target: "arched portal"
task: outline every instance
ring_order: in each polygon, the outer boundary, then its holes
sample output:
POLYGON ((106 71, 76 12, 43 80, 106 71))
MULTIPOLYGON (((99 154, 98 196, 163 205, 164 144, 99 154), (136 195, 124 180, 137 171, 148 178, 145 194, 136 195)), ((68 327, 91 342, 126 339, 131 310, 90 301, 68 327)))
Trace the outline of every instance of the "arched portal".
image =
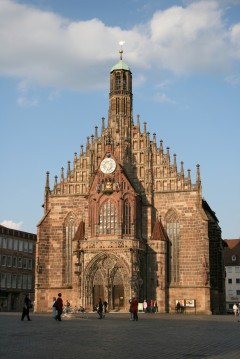
POLYGON ((84 277, 85 295, 84 301, 87 308, 91 308, 98 303, 99 297, 104 301, 108 301, 108 309, 123 309, 128 307, 128 301, 130 297, 130 284, 129 280, 130 276, 130 271, 127 265, 123 259, 115 255, 111 254, 102 253, 95 256, 87 266, 86 268, 84 277))

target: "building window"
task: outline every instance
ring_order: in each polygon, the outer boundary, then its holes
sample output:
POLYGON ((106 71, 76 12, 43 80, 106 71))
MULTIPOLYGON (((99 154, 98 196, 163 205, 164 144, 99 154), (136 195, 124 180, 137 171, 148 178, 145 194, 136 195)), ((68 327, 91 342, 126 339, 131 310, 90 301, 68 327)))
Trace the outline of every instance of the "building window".
POLYGON ((2 247, 5 249, 7 249, 7 238, 3 238, 2 241, 2 247))
POLYGON ((19 240, 19 251, 23 251, 23 241, 21 240, 19 240))
POLYGON ((13 239, 12 238, 8 238, 8 249, 11 250, 12 250, 13 244, 13 239))
POLYGON ((32 259, 28 259, 28 269, 31 270, 32 270, 32 259))
POLYGON ((9 273, 7 273, 7 288, 11 288, 11 274, 9 273))
POLYGON ((23 258, 23 269, 27 269, 27 258, 23 258))
POLYGON ((116 210, 114 204, 109 200, 108 200, 101 206, 100 211, 100 227, 99 225, 100 234, 115 234, 117 229, 117 221, 116 210))
POLYGON ((124 210, 123 227, 123 234, 131 234, 131 225, 130 227, 131 219, 131 209, 130 205, 128 201, 125 201, 124 206, 124 210))
POLYGON ((171 243, 171 246, 169 252, 170 256, 169 261, 168 259, 169 265, 170 281, 175 283, 179 281, 179 225, 177 215, 174 210, 170 210, 167 214, 166 217, 167 229, 167 233, 171 243))
POLYGON ((14 239, 14 250, 17 251, 18 249, 18 239, 14 239))
POLYGON ((17 266, 17 257, 13 257, 13 259, 12 266, 16 268, 17 266))
POLYGON ((7 259, 7 265, 8 267, 12 267, 12 256, 8 256, 7 259))
POLYGON ((67 285, 71 285, 72 281, 72 242, 74 238, 76 232, 75 215, 71 213, 72 214, 69 214, 66 220, 65 235, 65 281, 67 285))
POLYGON ((28 242, 26 241, 24 241, 23 246, 24 252, 28 252, 28 242))
POLYGON ((17 278, 17 288, 20 289, 22 288, 22 275, 18 275, 17 278))
POLYGON ((23 275, 23 280, 22 287, 23 289, 27 289, 27 285, 28 277, 27 275, 23 275))
POLYGON ((12 276, 12 288, 16 288, 17 284, 17 276, 18 275, 14 274, 12 276))
POLYGON ((228 284, 232 284, 232 279, 230 277, 228 280, 228 284))
POLYGON ((32 289, 32 275, 28 275, 27 285, 27 289, 32 289))
POLYGON ((232 273, 232 267, 228 266, 230 267, 226 267, 227 273, 232 273))
POLYGON ((22 259, 20 256, 18 259, 18 268, 22 268, 22 259))
POLYGON ((240 267, 239 266, 235 266, 235 273, 240 273, 240 267))
POLYGON ((29 242, 29 253, 33 253, 33 243, 31 242, 29 242))
POLYGON ((236 283, 239 284, 240 284, 240 278, 236 278, 236 283))
POLYGON ((0 248, 2 248, 2 237, 0 235, 0 248))
POLYGON ((6 273, 1 273, 1 288, 5 288, 6 286, 6 273))
POLYGON ((117 90, 117 91, 121 89, 121 76, 119 72, 118 71, 115 75, 115 90, 117 90))
POLYGON ((6 257, 4 254, 2 257, 2 266, 6 266, 6 257))
POLYGON ((236 255, 232 255, 232 261, 236 261, 236 255))

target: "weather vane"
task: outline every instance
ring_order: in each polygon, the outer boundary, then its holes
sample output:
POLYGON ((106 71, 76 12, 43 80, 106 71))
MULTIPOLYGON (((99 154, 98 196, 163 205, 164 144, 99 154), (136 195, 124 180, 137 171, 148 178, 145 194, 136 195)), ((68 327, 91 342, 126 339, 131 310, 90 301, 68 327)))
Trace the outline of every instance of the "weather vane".
POLYGON ((120 60, 122 60, 122 57, 123 51, 122 47, 125 43, 125 41, 121 40, 120 42, 119 40, 120 50, 119 49, 120 56, 120 60))

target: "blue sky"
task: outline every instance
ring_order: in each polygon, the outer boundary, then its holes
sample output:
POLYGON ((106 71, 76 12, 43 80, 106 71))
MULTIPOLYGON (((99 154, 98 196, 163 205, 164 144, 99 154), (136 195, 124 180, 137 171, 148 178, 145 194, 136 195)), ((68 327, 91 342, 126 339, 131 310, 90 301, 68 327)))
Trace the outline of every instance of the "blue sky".
POLYGON ((157 134, 157 143, 162 139, 164 148, 170 147, 171 157, 176 152, 178 165, 183 161, 185 170, 191 169, 192 183, 196 178, 196 165, 200 164, 203 195, 219 219, 223 238, 240 238, 240 139, 240 0, 199 1, 123 0, 119 2, 112 1, 46 0, 0 0, 0 111, 1 131, 0 152, 1 174, 0 199, 0 224, 36 234, 36 226, 43 216, 43 202, 46 170, 50 172, 50 181, 52 189, 55 174, 60 176, 61 167, 67 168, 67 161, 73 161, 74 152, 80 153, 80 145, 86 145, 86 137, 93 135, 95 126, 101 127, 101 117, 108 117, 109 72, 118 61, 119 41, 125 40, 123 58, 133 72, 134 120, 140 115, 141 125, 146 120, 148 132, 157 134))

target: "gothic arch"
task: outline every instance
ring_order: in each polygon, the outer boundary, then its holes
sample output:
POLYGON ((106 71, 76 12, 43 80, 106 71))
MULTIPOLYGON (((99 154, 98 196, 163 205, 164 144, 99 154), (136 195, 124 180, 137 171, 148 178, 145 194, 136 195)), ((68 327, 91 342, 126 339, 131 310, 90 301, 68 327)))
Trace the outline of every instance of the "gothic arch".
POLYGON ((109 304, 109 308, 114 308, 119 307, 126 308, 128 305, 128 301, 130 297, 130 285, 129 281, 130 275, 130 267, 125 263, 124 259, 111 253, 103 253, 103 252, 96 255, 88 264, 85 270, 84 276, 85 296, 85 306, 90 308, 94 305, 99 295, 102 300, 106 300, 109 304))

